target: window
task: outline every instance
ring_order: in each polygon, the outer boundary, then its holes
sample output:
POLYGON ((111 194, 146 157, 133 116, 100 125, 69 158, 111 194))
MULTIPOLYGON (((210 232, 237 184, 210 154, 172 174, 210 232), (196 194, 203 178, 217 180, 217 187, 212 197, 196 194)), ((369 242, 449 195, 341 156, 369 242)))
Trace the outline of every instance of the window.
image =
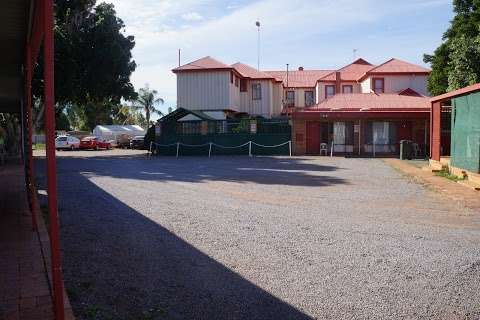
POLYGON ((230 81, 233 85, 234 78, 234 75, 232 71, 230 74, 230 81))
POLYGON ((287 91, 286 94, 286 100, 287 106, 294 106, 295 104, 295 91, 287 91))
POLYGON ((240 79, 240 92, 247 92, 247 80, 245 79, 240 79))
POLYGON ((378 94, 380 93, 384 93, 384 79, 382 78, 374 78, 372 79, 373 85, 373 91, 378 94))
POLYGON ((237 77, 235 77, 235 86, 238 87, 239 85, 239 78, 237 77))
POLYGON ((260 100, 262 99, 261 84, 259 83, 255 84, 252 84, 252 100, 260 100))
POLYGON ((325 88, 325 98, 327 99, 335 95, 335 85, 326 85, 325 88))
POLYGON ((350 94, 353 93, 353 85, 343 85, 342 88, 342 93, 346 94, 350 94))
POLYGON ((186 135, 187 134, 200 134, 201 132, 201 122, 199 121, 196 121, 192 122, 186 122, 178 123, 178 127, 177 132, 180 134, 186 135))
POLYGON ((312 91, 306 91, 304 92, 305 98, 305 106, 310 106, 314 104, 314 92, 312 91))

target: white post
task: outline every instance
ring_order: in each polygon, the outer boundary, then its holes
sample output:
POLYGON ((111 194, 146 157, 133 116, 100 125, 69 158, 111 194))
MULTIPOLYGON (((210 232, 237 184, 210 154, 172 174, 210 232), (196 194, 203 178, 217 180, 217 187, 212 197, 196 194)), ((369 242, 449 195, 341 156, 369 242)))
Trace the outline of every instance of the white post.
POLYGON ((211 156, 212 144, 210 141, 209 146, 209 155, 208 155, 210 159, 211 156))
POLYGON ((150 144, 149 153, 150 151, 149 156, 153 155, 152 154, 152 149, 153 141, 151 141, 150 144))
POLYGON ((334 142, 332 139, 331 148, 331 152, 330 156, 333 157, 334 142))
POLYGON ((289 156, 292 157, 292 142, 290 139, 289 144, 289 156))
POLYGON ((375 142, 376 144, 375 138, 374 136, 373 143, 373 157, 376 157, 375 142))
POLYGON ((181 143, 177 142, 176 156, 178 159, 179 155, 179 148, 180 144, 181 143))
POLYGON ((249 141, 249 157, 252 157, 252 143, 253 142, 249 141))

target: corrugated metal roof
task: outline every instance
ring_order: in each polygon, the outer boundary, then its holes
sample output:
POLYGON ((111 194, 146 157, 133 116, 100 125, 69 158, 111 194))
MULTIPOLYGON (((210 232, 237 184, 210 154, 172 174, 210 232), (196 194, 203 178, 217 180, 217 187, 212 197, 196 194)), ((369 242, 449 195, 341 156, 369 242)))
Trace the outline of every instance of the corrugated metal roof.
MULTIPOLYGON (((332 72, 332 70, 296 70, 288 72, 288 88, 313 88, 316 86, 317 80, 332 72)), ((283 86, 287 87, 287 71, 264 71, 268 74, 283 82, 283 86)))
POLYGON ((242 77, 254 79, 273 79, 277 80, 273 76, 265 72, 260 71, 248 65, 238 62, 234 64, 233 63, 232 67, 239 72, 242 77))
POLYGON ((393 58, 384 63, 368 71, 368 74, 383 73, 423 73, 427 74, 432 71, 428 69, 408 62, 393 58))
POLYGON ((225 69, 233 69, 232 67, 209 56, 207 56, 202 58, 181 66, 176 68, 172 70, 173 72, 190 71, 200 70, 225 69))
POLYGON ((429 98, 421 96, 414 96, 394 94, 382 94, 378 95, 373 93, 359 93, 357 94, 338 94, 314 106, 304 109, 305 112, 313 112, 329 110, 364 111, 386 110, 399 111, 408 111, 422 109, 426 111, 430 110, 429 98))
POLYGON ((320 79, 320 81, 336 81, 336 72, 340 72, 340 77, 342 81, 350 81, 354 82, 359 80, 365 73, 375 67, 375 66, 371 64, 365 60, 360 58, 356 60, 352 63, 342 68, 332 72, 326 76, 320 79))

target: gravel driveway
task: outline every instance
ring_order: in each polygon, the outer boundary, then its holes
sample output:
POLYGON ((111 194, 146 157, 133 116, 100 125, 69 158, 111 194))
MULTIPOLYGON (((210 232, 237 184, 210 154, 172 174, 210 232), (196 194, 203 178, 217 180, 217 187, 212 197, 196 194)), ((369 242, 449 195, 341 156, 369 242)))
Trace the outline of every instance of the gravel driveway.
POLYGON ((480 214, 463 208, 457 203, 448 201, 412 182, 379 160, 331 158, 276 158, 218 157, 210 159, 197 157, 148 159, 143 153, 127 151, 103 152, 61 152, 58 161, 58 174, 64 273, 69 296, 78 319, 479 319, 480 312, 480 214))

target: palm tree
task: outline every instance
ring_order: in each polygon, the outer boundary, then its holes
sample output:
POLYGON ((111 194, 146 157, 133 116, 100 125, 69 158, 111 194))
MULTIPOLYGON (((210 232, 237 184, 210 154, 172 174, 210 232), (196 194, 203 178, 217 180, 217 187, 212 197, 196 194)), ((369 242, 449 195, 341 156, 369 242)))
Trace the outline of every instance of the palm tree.
POLYGON ((164 114, 156 107, 159 105, 164 104, 164 99, 157 97, 158 93, 156 90, 149 88, 148 84, 143 88, 139 89, 138 98, 134 102, 133 107, 138 110, 142 110, 145 112, 145 116, 147 124, 147 130, 150 125, 150 118, 151 114, 155 113, 161 116, 164 114))

